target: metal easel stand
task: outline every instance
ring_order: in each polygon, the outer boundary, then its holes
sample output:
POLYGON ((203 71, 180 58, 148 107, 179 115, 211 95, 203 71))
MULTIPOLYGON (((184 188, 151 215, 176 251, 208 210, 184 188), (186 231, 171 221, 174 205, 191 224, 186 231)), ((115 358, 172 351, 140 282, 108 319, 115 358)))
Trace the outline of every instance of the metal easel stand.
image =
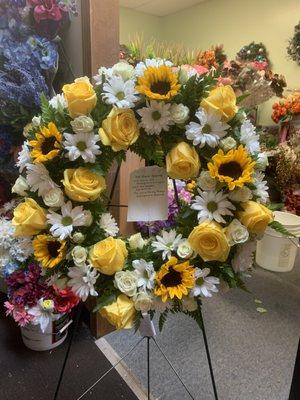
POLYGON ((182 380, 171 362, 158 344, 155 338, 156 334, 154 326, 149 314, 143 314, 143 318, 140 326, 139 331, 142 337, 123 357, 103 374, 100 377, 97 381, 96 381, 79 396, 76 400, 81 400, 99 383, 112 371, 127 357, 137 348, 142 341, 146 340, 147 348, 147 399, 151 400, 151 390, 150 357, 150 341, 152 340, 159 351, 163 356, 166 361, 176 376, 191 399, 196 400, 195 399, 185 384, 182 380))

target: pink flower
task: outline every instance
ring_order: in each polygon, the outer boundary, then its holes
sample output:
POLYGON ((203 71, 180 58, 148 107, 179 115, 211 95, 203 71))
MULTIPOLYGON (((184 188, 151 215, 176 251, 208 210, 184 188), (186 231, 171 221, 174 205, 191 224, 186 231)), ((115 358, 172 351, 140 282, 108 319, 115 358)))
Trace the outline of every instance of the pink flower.
POLYGON ((13 304, 7 301, 3 303, 5 304, 4 305, 6 309, 6 316, 12 315, 13 312, 15 307, 13 304))
POLYGON ((60 21, 63 17, 59 6, 56 1, 57 0, 29 0, 29 2, 33 7, 34 5, 34 17, 38 24, 39 23, 43 20, 49 20, 60 21))
POLYGON ((268 66, 268 62, 264 61, 255 61, 251 63, 251 66, 257 70, 260 71, 266 70, 268 66))
POLYGON ((231 78, 229 77, 223 77, 219 76, 217 80, 218 80, 218 86, 222 86, 231 85, 233 83, 231 78))
POLYGON ((196 64, 192 66, 197 72, 200 76, 201 75, 205 74, 209 72, 209 69, 201 65, 198 65, 196 64))
POLYGON ((25 310, 18 310, 16 308, 13 312, 13 316, 14 320, 18 323, 19 326, 23 327, 32 321, 32 316, 28 314, 27 313, 25 310))

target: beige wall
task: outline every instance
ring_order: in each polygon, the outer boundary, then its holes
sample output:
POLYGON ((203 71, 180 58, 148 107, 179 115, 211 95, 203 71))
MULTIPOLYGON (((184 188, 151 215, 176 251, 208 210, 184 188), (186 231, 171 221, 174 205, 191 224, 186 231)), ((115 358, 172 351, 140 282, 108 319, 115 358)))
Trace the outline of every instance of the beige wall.
MULTIPOLYGON (((300 88, 300 67, 294 62, 287 59, 286 46, 295 26, 300 18, 300 0, 207 0, 200 4, 182 11, 162 18, 154 24, 149 26, 153 17, 148 17, 147 36, 151 32, 150 27, 154 33, 160 32, 160 39, 171 40, 181 42, 191 48, 198 48, 205 49, 215 44, 222 43, 228 56, 233 59, 238 50, 244 45, 254 41, 258 42, 262 41, 267 47, 274 72, 285 74, 289 88, 300 88)), ((140 17, 132 14, 131 10, 121 11, 121 24, 124 30, 120 36, 127 38, 135 25, 135 19, 140 17), (127 23, 130 16, 130 24, 127 23)), ((269 104, 260 109, 259 116, 259 122, 266 124, 272 123, 270 117, 272 100, 269 104)), ((139 29, 143 30, 143 26, 139 29)))
POLYGON ((120 7, 120 43, 124 44, 128 43, 133 36, 137 33, 144 36, 145 39, 148 40, 154 37, 157 38, 161 38, 161 34, 163 26, 162 22, 162 18, 154 16, 123 7, 120 7))

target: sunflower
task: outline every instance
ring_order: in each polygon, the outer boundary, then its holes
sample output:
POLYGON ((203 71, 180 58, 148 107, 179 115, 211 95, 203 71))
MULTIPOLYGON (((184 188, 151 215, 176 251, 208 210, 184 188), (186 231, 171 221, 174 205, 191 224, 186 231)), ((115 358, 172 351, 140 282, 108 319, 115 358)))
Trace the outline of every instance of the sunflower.
POLYGON ((148 67, 145 71, 143 76, 138 79, 138 85, 136 88, 140 93, 151 99, 156 100, 169 100, 177 94, 179 90, 180 86, 177 75, 173 73, 171 68, 165 65, 162 65, 158 67, 148 67))
POLYGON ((43 234, 37 236, 33 241, 34 255, 36 259, 40 263, 43 268, 53 268, 61 262, 65 258, 66 250, 66 241, 56 239, 50 235, 43 234))
POLYGON ((253 161, 244 147, 241 144, 237 149, 233 149, 225 154, 221 149, 218 153, 212 157, 212 162, 208 163, 208 167, 211 177, 217 179, 221 182, 225 182, 228 186, 229 190, 233 190, 236 187, 242 187, 245 183, 249 183, 253 181, 252 175, 254 171, 255 161, 253 161))
POLYGON ((50 122, 47 127, 42 127, 40 131, 36 135, 36 139, 29 142, 29 144, 32 148, 31 152, 31 156, 34 163, 42 163, 46 161, 50 160, 56 157, 60 153, 62 145, 61 146, 62 140, 62 134, 58 130, 54 123, 50 122))
POLYGON ((161 296, 163 302, 166 302, 168 298, 173 299, 175 296, 179 299, 188 294, 188 290, 192 288, 195 282, 194 273, 194 268, 190 265, 188 261, 182 263, 178 263, 177 257, 171 257, 169 261, 162 265, 160 269, 156 274, 155 281, 156 279, 156 287, 154 290, 155 295, 161 296))

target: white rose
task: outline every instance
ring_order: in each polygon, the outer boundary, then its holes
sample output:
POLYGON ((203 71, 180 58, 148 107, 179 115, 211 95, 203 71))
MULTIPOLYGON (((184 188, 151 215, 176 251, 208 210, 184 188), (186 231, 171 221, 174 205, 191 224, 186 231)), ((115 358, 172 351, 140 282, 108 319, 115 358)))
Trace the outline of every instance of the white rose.
POLYGON ((51 207, 61 207, 64 203, 64 196, 62 190, 58 188, 52 188, 54 189, 50 189, 43 197, 43 200, 46 206, 51 207))
POLYGON ((193 254, 193 250, 190 245, 188 241, 187 240, 183 240, 179 245, 177 249, 177 252, 178 256, 184 259, 186 259, 190 258, 193 254))
POLYGON ((215 190, 217 184, 216 180, 211 177, 209 171, 202 171, 198 179, 197 180, 197 184, 202 190, 207 191, 211 190, 215 190))
POLYGON ((188 297, 183 297, 182 299, 182 303, 183 311, 187 311, 192 312, 196 310, 197 310, 198 306, 196 300, 195 302, 194 298, 188 297))
POLYGON ((114 75, 118 75, 119 76, 125 81, 129 80, 129 79, 133 78, 134 74, 134 67, 126 62, 119 62, 112 67, 112 71, 114 75))
POLYGON ((15 182, 11 190, 12 193, 15 193, 21 196, 25 196, 27 195, 26 191, 30 188, 29 187, 25 178, 21 176, 19 176, 15 182))
POLYGON ((88 253, 86 249, 84 247, 80 246, 75 246, 72 251, 71 254, 72 257, 75 265, 78 267, 80 267, 84 266, 87 258, 88 253))
POLYGON ((71 236, 73 242, 75 243, 79 243, 78 244, 83 242, 85 239, 85 234, 84 236, 81 232, 77 232, 75 233, 74 233, 72 237, 71 236))
POLYGON ((137 311, 141 311, 143 313, 147 313, 151 308, 153 303, 152 298, 148 293, 144 292, 139 292, 134 298, 134 304, 135 308, 137 311))
POLYGON ((120 271, 115 274, 115 276, 114 283, 116 288, 120 290, 123 293, 132 298, 135 294, 136 296, 137 288, 137 284, 138 278, 135 272, 129 271, 120 271))
POLYGON ((268 157, 266 152, 263 152, 258 154, 258 158, 257 158, 255 167, 260 170, 265 170, 269 163, 268 162, 268 157))
POLYGON ((35 127, 39 127, 41 123, 41 117, 39 116, 34 116, 32 119, 32 125, 35 127))
POLYGON ((244 186, 243 187, 235 189, 228 194, 229 199, 236 202, 245 202, 251 199, 253 196, 251 191, 248 187, 244 186))
POLYGON ((135 234, 131 235, 128 240, 129 247, 133 250, 139 249, 143 249, 143 248, 146 244, 147 243, 143 238, 140 232, 135 234))
POLYGON ((189 116, 189 108, 182 104, 173 104, 170 109, 170 112, 172 120, 176 123, 174 124, 184 124, 187 120, 189 116))
POLYGON ((236 147, 237 143, 234 138, 230 136, 225 138, 220 141, 220 147, 226 152, 236 147))
POLYGON ((249 233, 246 227, 240 223, 241 222, 236 219, 234 219, 228 226, 226 229, 226 235, 230 246, 231 246, 238 243, 242 243, 246 242, 249 238, 249 233))
POLYGON ((71 123, 72 128, 75 133, 85 133, 90 132, 92 131, 94 127, 94 123, 92 119, 90 117, 82 115, 75 118, 71 123))
POLYGON ((85 218, 85 226, 91 226, 92 222, 93 222, 93 218, 92 214, 90 210, 85 210, 83 211, 85 218))

